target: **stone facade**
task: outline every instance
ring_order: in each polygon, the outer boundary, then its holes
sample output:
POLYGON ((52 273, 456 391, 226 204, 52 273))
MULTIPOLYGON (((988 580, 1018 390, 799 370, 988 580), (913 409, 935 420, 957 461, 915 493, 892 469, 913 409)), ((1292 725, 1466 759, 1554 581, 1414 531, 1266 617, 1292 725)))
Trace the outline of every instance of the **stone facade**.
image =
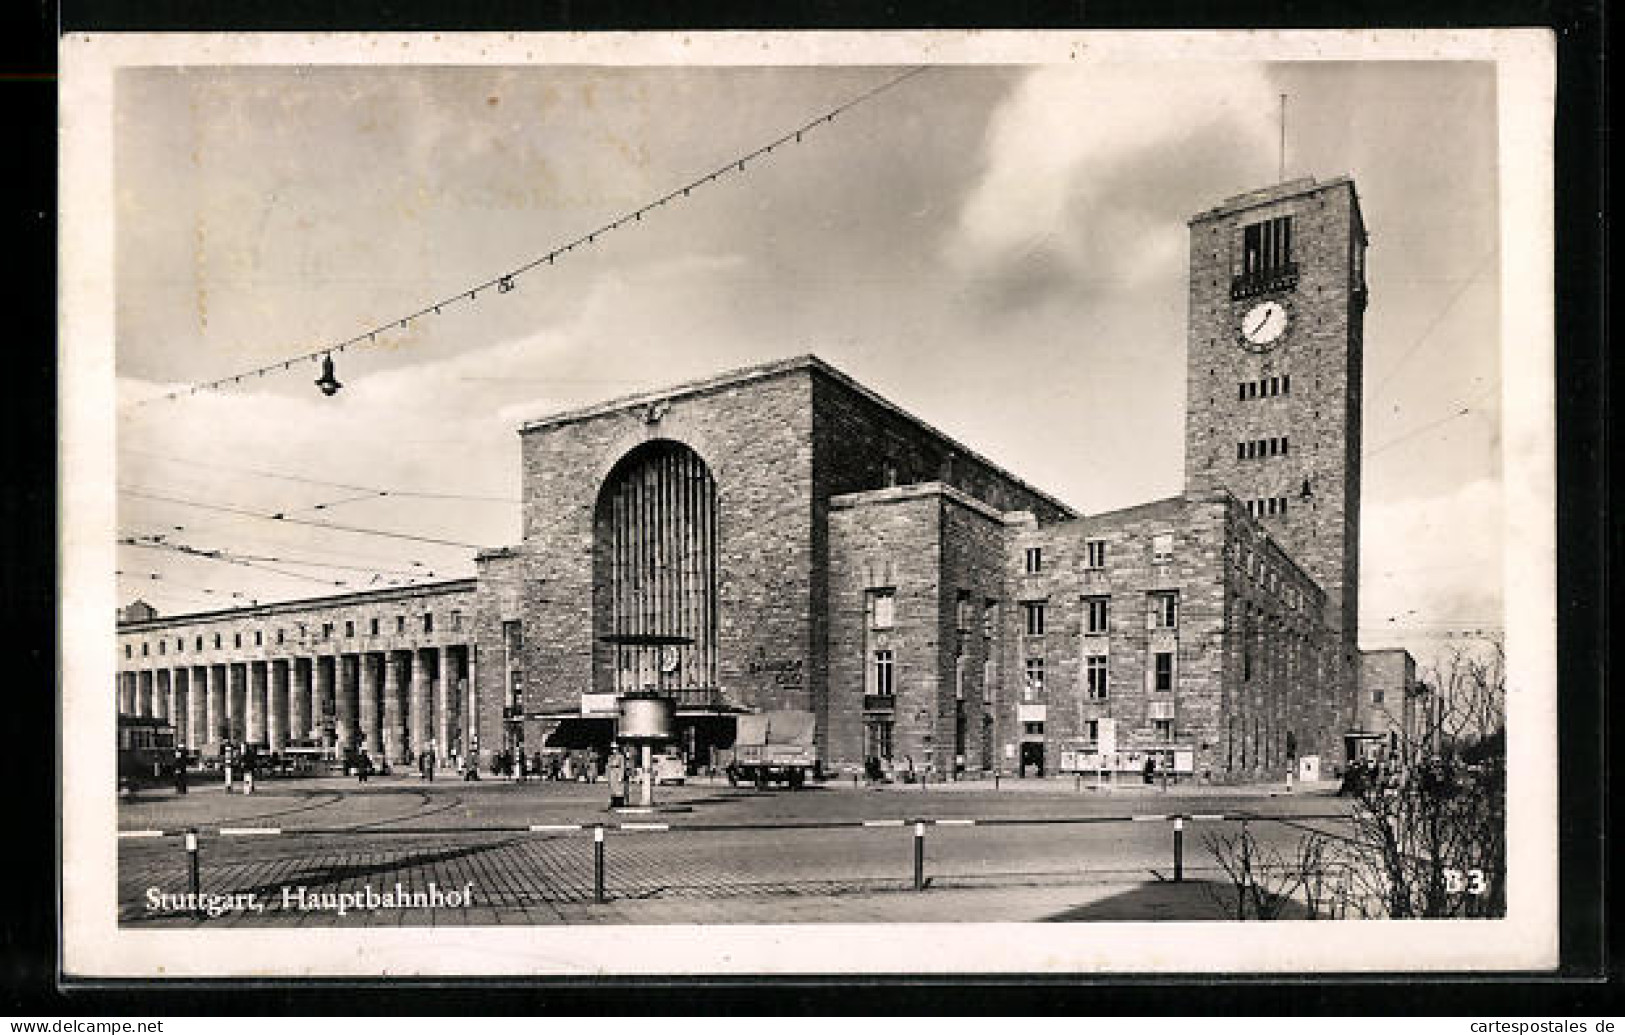
POLYGON ((1265 526, 1327 592, 1326 622, 1341 636, 1343 659, 1339 675, 1351 710, 1357 673, 1360 477, 1366 231, 1352 180, 1341 178, 1328 181, 1297 180, 1237 197, 1191 219, 1186 438, 1186 488, 1226 487, 1242 501, 1259 503, 1265 526), (1290 219, 1290 268, 1279 275, 1248 276, 1245 265, 1247 227, 1280 218, 1290 219), (1274 342, 1252 343, 1244 337, 1241 324, 1250 311, 1266 301, 1285 307, 1285 331, 1274 342))
POLYGON ((1213 780, 1279 776, 1301 754, 1337 758, 1340 736, 1378 718, 1355 708, 1364 228, 1351 181, 1291 182, 1239 197, 1192 219, 1186 479, 1180 496, 1084 517, 811 356, 775 362, 536 420, 521 427, 522 541, 478 555, 474 580, 168 619, 132 609, 120 617, 119 711, 174 721, 185 743, 212 748, 223 738, 384 750, 393 761, 430 742, 489 757, 521 740, 529 754, 576 724, 607 744, 604 703, 633 684, 672 694, 693 761, 730 742, 732 716, 748 710, 812 710, 824 759, 839 768, 878 758, 919 771, 1137 769, 1143 761, 1213 780), (1247 341, 1239 325, 1274 305, 1285 330, 1267 342, 1247 341))

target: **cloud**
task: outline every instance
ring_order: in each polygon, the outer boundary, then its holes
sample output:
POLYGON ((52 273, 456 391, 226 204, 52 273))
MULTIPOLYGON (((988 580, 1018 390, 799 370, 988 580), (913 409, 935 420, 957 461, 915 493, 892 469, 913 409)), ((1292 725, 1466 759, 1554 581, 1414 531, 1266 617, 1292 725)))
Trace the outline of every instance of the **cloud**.
POLYGON ((1132 288, 1180 266, 1185 254, 1184 218, 1215 199, 1216 189, 1240 188, 1274 171, 1273 124, 1276 100, 1268 80, 1258 66, 1215 65, 1196 70, 1187 63, 1178 67, 1101 65, 1041 69, 1026 76, 988 122, 982 176, 964 198, 945 246, 949 262, 982 281, 986 299, 995 309, 1026 305, 1052 292, 1132 288))
POLYGON ((1444 633, 1469 627, 1489 629, 1503 621, 1504 601, 1502 570, 1504 543, 1503 487, 1497 479, 1479 479, 1437 495, 1384 502, 1367 501, 1362 508, 1361 645, 1396 643, 1408 646, 1420 660, 1437 651, 1444 633))

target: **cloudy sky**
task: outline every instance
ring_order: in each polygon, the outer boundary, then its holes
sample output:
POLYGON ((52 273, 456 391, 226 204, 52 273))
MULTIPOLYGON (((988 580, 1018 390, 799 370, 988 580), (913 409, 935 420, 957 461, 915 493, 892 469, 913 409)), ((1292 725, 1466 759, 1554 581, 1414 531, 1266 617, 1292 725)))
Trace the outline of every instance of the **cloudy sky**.
POLYGON ((808 351, 1087 513, 1176 493, 1182 485, 1187 217, 1278 176, 1279 94, 1287 94, 1287 176, 1354 175, 1372 237, 1366 363, 1362 640, 1431 654, 1452 631, 1494 628, 1501 613, 1500 313, 1495 72, 1488 63, 1198 63, 930 68, 746 166, 540 269, 337 357, 342 392, 322 398, 310 360, 221 390, 137 405, 167 391, 296 357, 407 315, 522 265, 899 76, 906 68, 224 67, 124 69, 114 91, 119 535, 229 553, 236 563, 138 544, 119 547, 119 599, 145 598, 169 614, 472 572, 470 548, 518 540, 518 423, 554 410, 808 351))

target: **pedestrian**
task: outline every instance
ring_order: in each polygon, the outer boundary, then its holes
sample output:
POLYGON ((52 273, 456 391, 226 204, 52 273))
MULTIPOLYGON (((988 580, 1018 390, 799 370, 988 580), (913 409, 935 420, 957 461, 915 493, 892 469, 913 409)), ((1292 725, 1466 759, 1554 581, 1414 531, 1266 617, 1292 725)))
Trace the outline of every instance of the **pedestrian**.
POLYGON ((1148 785, 1153 783, 1156 766, 1155 757, 1148 754, 1143 765, 1143 782, 1148 785))
POLYGON ((609 785, 610 809, 624 807, 626 802, 628 779, 626 759, 616 744, 612 744, 606 771, 607 781, 609 785))
POLYGON ((174 754, 173 773, 176 793, 183 795, 187 793, 186 755, 185 748, 177 747, 174 754))
POLYGON ((362 749, 356 763, 356 768, 358 779, 358 783, 367 783, 372 767, 372 762, 368 753, 365 749, 362 749))
POLYGON ((433 742, 431 742, 426 753, 427 757, 425 765, 425 771, 426 779, 430 782, 434 782, 435 770, 437 759, 433 742))

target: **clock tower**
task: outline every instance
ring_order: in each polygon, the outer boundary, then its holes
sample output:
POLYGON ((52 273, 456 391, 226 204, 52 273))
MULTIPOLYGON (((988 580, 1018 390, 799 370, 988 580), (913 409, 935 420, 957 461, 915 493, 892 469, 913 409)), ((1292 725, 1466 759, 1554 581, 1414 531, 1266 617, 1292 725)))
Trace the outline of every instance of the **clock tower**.
POLYGON ((1361 448, 1362 328, 1367 295, 1364 263, 1367 238, 1353 180, 1343 177, 1327 181, 1296 179, 1235 197, 1191 219, 1186 440, 1186 491, 1227 488, 1327 594, 1325 618, 1341 640, 1346 665, 1357 646, 1361 448))

